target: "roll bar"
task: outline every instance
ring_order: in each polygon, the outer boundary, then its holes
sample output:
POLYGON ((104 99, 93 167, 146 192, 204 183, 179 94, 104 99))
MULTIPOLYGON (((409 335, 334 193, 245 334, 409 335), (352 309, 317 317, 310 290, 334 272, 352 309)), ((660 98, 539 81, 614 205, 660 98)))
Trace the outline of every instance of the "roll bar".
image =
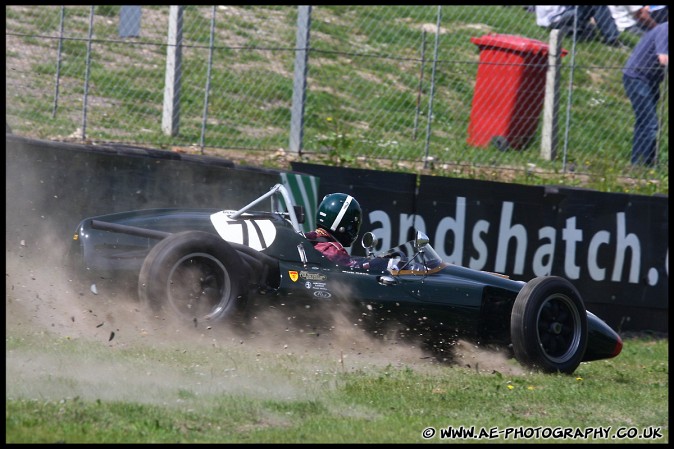
POLYGON ((270 191, 262 195, 244 207, 229 215, 229 218, 235 219, 248 210, 262 201, 272 196, 272 204, 271 211, 274 212, 280 212, 279 208, 275 207, 278 203, 277 199, 273 197, 273 194, 280 193, 285 203, 292 226, 296 232, 303 235, 303 231, 300 225, 292 202, 291 202, 289 193, 283 185, 279 183, 273 186, 270 191))

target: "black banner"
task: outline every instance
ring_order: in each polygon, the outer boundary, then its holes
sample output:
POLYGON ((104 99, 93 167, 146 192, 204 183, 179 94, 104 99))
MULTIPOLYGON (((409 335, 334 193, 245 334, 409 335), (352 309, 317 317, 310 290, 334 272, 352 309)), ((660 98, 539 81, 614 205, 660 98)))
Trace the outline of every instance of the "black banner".
MULTIPOLYGON (((361 232, 372 231, 380 238, 380 250, 408 241, 414 227, 424 231, 430 238, 434 248, 446 261, 475 269, 504 273, 515 279, 526 281, 536 276, 553 275, 565 277, 574 283, 591 310, 601 310, 612 315, 603 319, 620 330, 668 330, 668 197, 605 193, 583 189, 549 186, 528 186, 504 183, 332 167, 294 163, 293 170, 320 177, 319 197, 335 191, 345 191, 357 199, 364 211, 365 218, 361 232)), ((361 254, 362 248, 354 244, 353 254, 361 254)))

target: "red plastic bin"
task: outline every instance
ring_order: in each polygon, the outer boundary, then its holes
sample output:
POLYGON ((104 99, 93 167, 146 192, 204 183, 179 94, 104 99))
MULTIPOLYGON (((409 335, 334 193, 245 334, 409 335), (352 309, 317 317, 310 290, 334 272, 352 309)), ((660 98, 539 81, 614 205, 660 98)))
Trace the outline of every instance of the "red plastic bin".
MULTIPOLYGON (((489 34, 478 38, 470 38, 471 42, 479 47, 480 56, 468 130, 468 144, 478 147, 486 147, 493 145, 502 151, 509 148, 520 149, 526 147, 536 131, 544 100, 549 50, 548 44, 540 41, 519 36, 500 34, 489 34)), ((564 56, 569 52, 562 50, 560 55, 564 56)))

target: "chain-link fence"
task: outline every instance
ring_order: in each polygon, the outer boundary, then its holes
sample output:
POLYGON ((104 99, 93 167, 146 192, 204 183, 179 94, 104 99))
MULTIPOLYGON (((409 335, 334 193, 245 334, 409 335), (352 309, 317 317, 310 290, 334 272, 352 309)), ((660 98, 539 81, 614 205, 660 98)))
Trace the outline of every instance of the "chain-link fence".
POLYGON ((6 6, 6 122, 14 133, 37 138, 112 142, 168 148, 231 149, 266 152, 282 150, 327 156, 337 162, 356 165, 361 161, 384 160, 393 168, 412 162, 453 175, 503 178, 495 174, 510 170, 535 183, 544 175, 586 174, 596 188, 614 189, 611 181, 620 178, 648 184, 653 192, 668 193, 668 78, 661 84, 656 166, 643 167, 631 165, 634 113, 622 83, 622 69, 639 38, 623 31, 619 47, 602 43, 601 36, 561 37, 561 55, 552 78, 548 69, 549 52, 554 54, 550 30, 538 26, 531 8, 516 6, 125 6, 6 6))

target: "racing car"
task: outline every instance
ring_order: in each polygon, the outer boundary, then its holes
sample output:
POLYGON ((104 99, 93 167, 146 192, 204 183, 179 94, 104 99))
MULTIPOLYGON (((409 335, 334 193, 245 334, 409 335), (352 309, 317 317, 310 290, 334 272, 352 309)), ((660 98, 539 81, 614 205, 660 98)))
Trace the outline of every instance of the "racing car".
POLYGON ((264 304, 328 305, 353 309, 375 333, 391 322, 402 324, 410 334, 422 335, 428 348, 439 348, 457 338, 507 347, 521 365, 543 372, 572 374, 582 362, 613 358, 622 351, 622 340, 614 330, 586 308, 579 292, 569 280, 556 276, 540 276, 525 282, 512 279, 505 275, 458 266, 441 261, 424 232, 416 229, 413 239, 389 250, 376 253, 377 237, 366 231, 361 240, 367 257, 390 259, 381 269, 350 268, 335 264, 314 248, 303 232, 304 207, 293 205, 285 186, 278 184, 240 210, 196 209, 147 209, 85 218, 77 226, 69 253, 71 262, 81 271, 109 276, 129 276, 136 280, 139 300, 155 313, 174 316, 193 324, 245 321, 251 308, 264 304), (271 199, 271 209, 264 210, 257 205, 271 199))

